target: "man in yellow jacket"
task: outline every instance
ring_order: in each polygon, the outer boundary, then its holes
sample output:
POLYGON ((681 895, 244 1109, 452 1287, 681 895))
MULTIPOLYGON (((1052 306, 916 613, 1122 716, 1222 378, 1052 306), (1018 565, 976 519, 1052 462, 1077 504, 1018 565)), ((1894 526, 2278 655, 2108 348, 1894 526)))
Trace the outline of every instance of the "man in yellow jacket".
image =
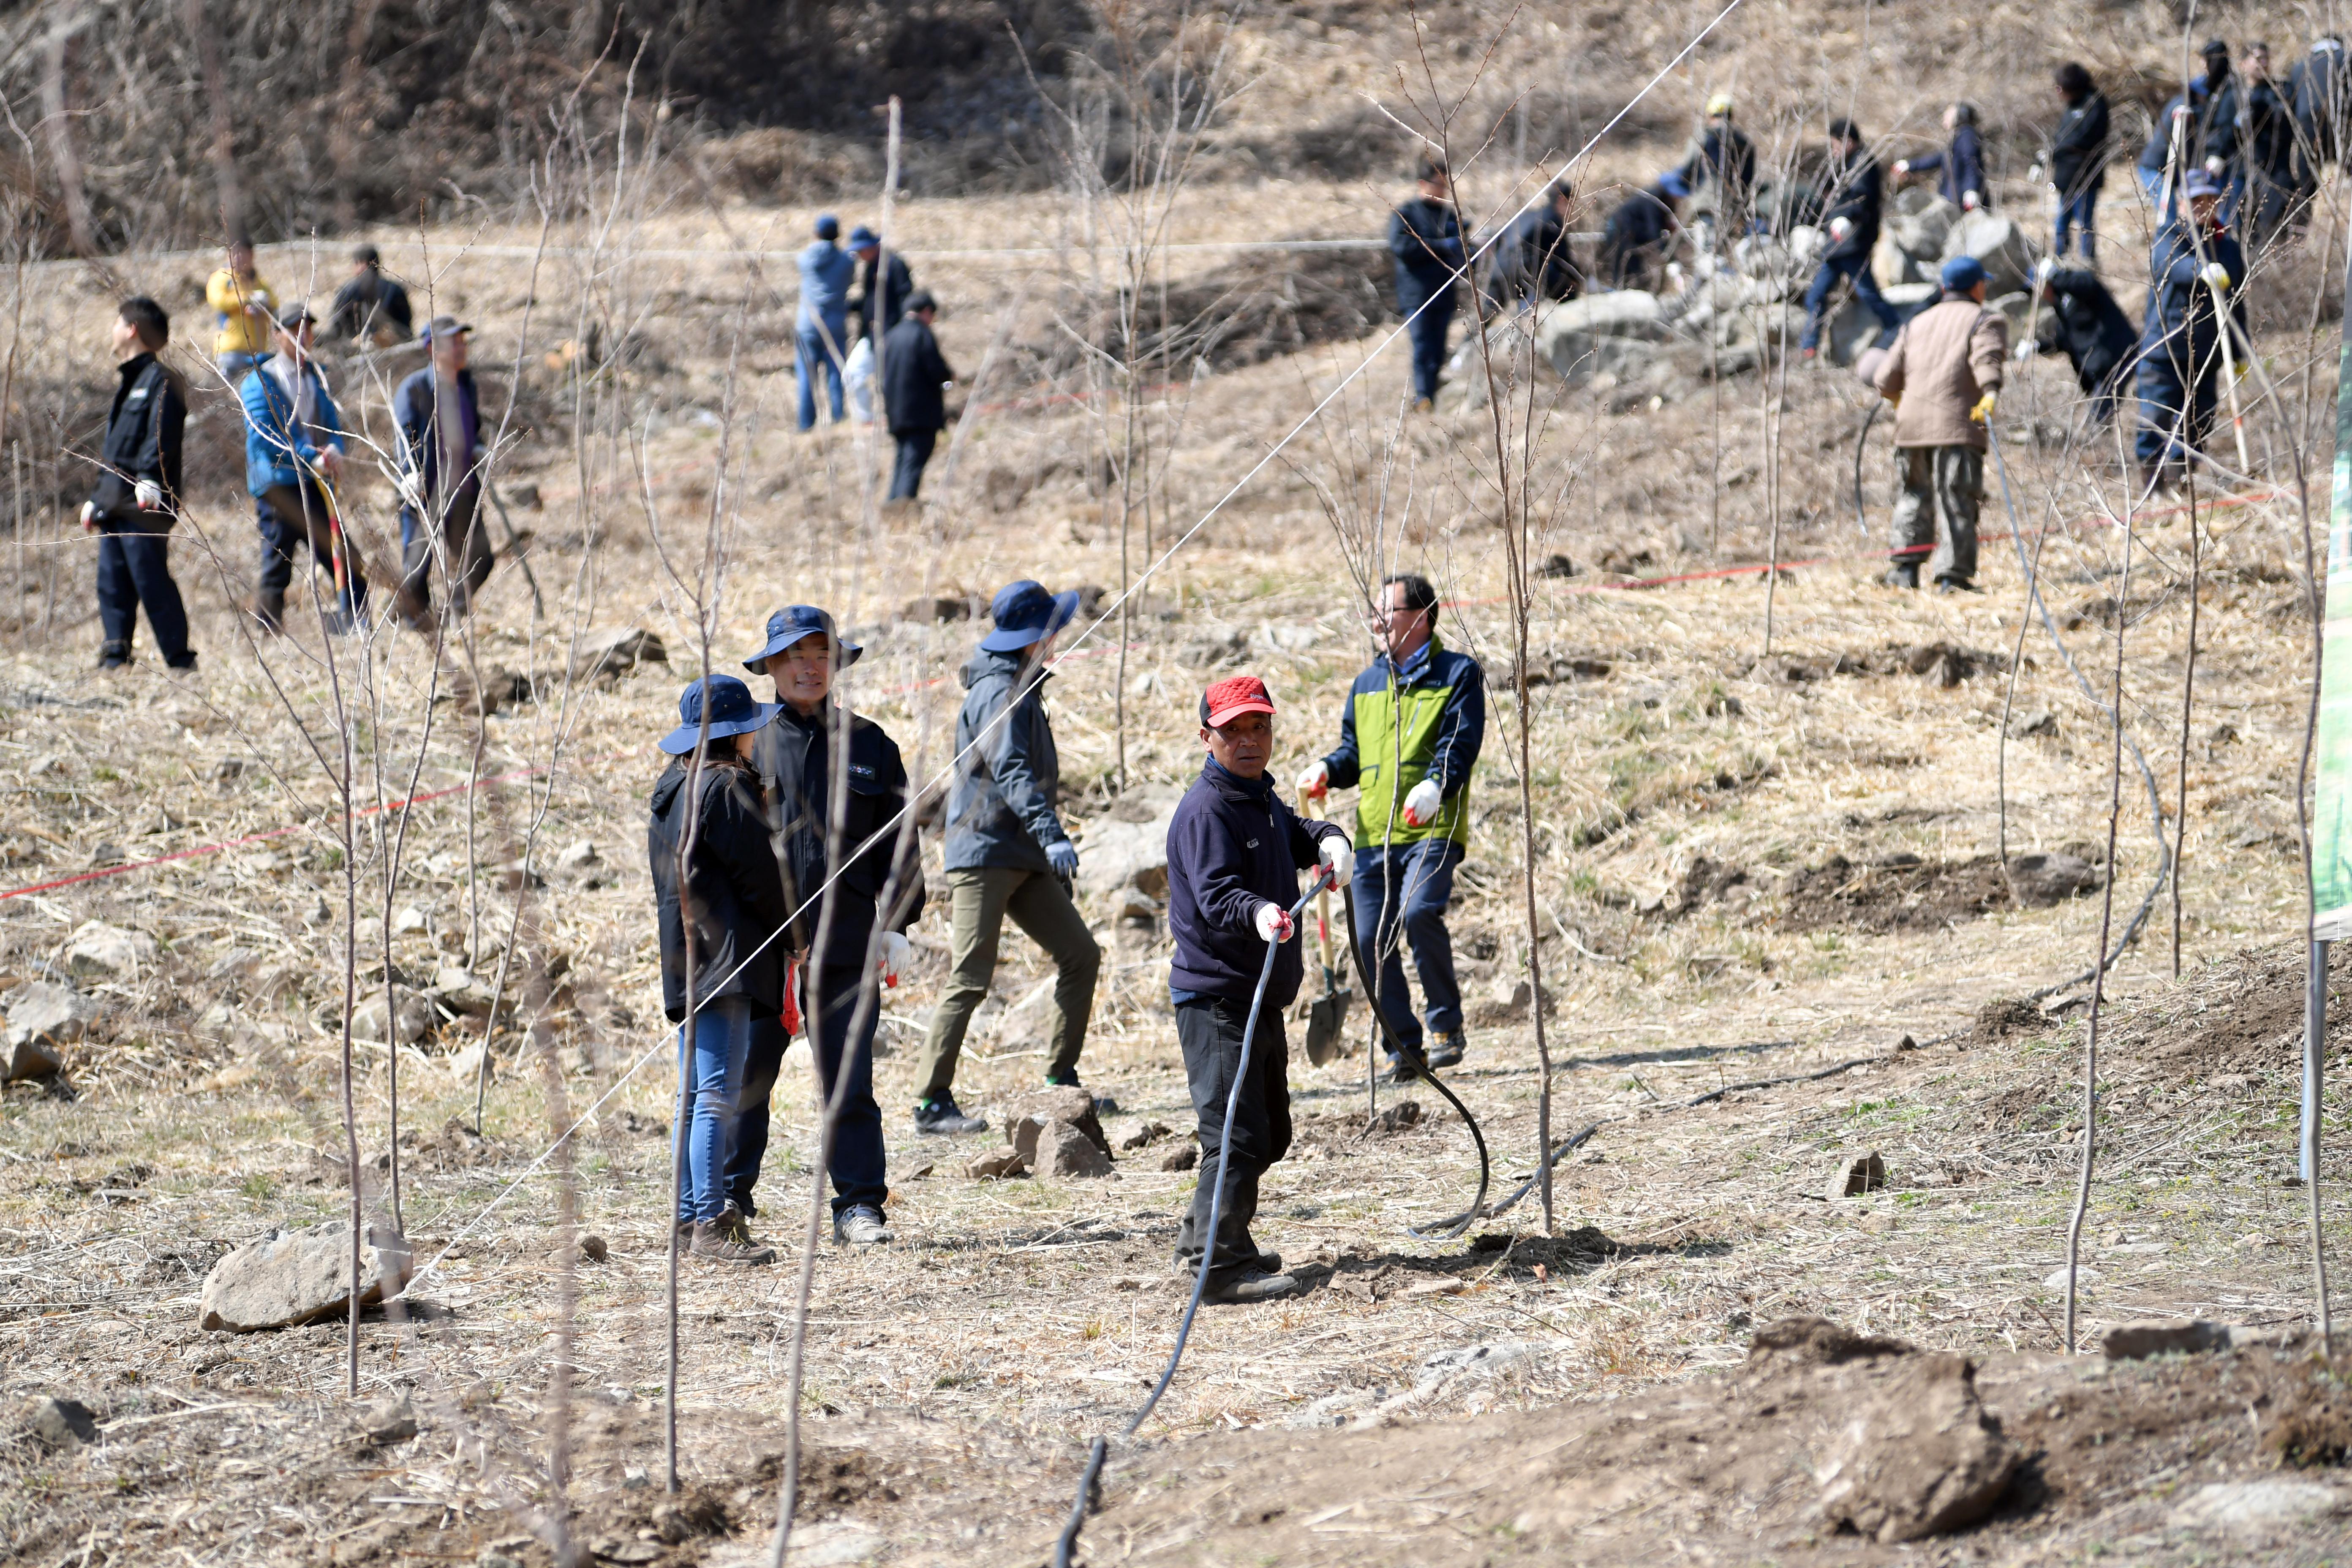
POLYGON ((227 247, 227 263, 212 275, 206 286, 206 301, 215 316, 216 331, 214 345, 216 367, 226 384, 234 389, 247 372, 271 353, 273 321, 277 300, 274 289, 257 274, 252 243, 240 235, 227 247))

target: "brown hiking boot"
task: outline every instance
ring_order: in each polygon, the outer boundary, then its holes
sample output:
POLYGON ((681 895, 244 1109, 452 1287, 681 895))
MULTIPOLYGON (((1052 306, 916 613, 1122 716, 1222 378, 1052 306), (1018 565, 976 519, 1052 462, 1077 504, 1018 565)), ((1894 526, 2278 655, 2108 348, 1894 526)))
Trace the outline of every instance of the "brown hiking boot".
POLYGON ((723 1263, 744 1265, 765 1265, 772 1262, 776 1255, 772 1247, 752 1243, 727 1228, 723 1219, 699 1222, 695 1225, 691 1251, 695 1258, 723 1263))

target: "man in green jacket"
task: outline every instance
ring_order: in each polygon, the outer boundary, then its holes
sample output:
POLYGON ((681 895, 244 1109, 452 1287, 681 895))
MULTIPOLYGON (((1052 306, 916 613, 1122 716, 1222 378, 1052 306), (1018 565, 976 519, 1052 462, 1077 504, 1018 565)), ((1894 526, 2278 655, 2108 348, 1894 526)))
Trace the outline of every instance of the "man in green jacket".
MULTIPOLYGON (((1423 1053, 1424 1027, 1437 1038, 1425 1056, 1431 1068, 1458 1065, 1465 1051, 1459 992, 1444 915, 1468 836, 1467 786, 1483 741, 1485 701, 1482 668, 1470 656, 1445 649, 1433 633, 1437 595, 1425 576, 1405 573, 1386 578, 1370 629, 1384 651, 1355 680, 1343 712, 1339 748, 1306 769, 1297 781, 1302 796, 1317 801, 1333 785, 1360 787, 1355 834, 1354 903, 1359 945, 1377 970, 1374 994, 1393 1042, 1410 1054, 1423 1053), (1399 949, 1409 943, 1422 984, 1424 1011, 1413 1016, 1399 949)), ((1391 1068, 1413 1072, 1391 1056, 1391 1068)))

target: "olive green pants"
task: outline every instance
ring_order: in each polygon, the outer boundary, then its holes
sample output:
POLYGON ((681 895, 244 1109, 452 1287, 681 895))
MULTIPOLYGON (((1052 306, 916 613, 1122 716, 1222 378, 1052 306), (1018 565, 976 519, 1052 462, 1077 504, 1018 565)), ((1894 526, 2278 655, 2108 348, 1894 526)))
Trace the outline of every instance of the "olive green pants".
POLYGON ((950 1095, 971 1017, 988 994, 997 961, 1003 921, 1008 917, 1050 956, 1058 973, 1047 1027, 1049 1080, 1074 1079, 1089 1019, 1101 962, 1099 946, 1067 893, 1051 874, 1013 868, 986 868, 946 872, 951 897, 951 971, 946 990, 929 1019, 920 1066, 920 1100, 950 1095))

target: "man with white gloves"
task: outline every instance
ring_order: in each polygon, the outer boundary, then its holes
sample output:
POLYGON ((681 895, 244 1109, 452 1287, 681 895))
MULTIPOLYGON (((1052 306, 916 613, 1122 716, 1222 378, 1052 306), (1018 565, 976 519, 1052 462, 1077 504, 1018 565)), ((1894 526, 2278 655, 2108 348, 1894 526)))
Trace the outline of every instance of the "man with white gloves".
POLYGON ((1205 1301, 1241 1303, 1283 1299, 1303 1289, 1274 1254, 1261 1252, 1250 1234, 1264 1171, 1286 1153, 1291 1140, 1284 1014, 1303 983, 1303 965, 1289 910, 1300 898, 1299 871, 1328 866, 1339 886, 1349 879, 1350 847, 1345 832, 1333 824, 1302 818, 1282 801, 1266 772, 1273 752, 1275 708, 1262 679, 1238 675, 1211 684, 1202 699, 1200 738, 1208 753, 1199 776, 1177 806, 1168 834, 1169 929, 1175 948, 1169 982, 1201 1148, 1198 1182, 1176 1239, 1175 1257, 1180 1272, 1208 1268, 1205 1301), (1256 1014, 1247 1073, 1234 1090, 1255 1001, 1256 1014), (1213 1238, 1208 1235, 1211 1205, 1221 1181, 1225 1188, 1213 1238), (1223 1139, 1228 1098, 1234 1100, 1231 1142, 1223 1139), (1265 966, 1268 942, 1278 943, 1270 974, 1265 966))
MULTIPOLYGON (((1423 1026, 1437 1038, 1425 1054, 1429 1067, 1455 1066, 1465 1053, 1459 991, 1444 915, 1469 832, 1467 787, 1483 742, 1485 707, 1483 671, 1474 658, 1444 648, 1434 634, 1436 592, 1425 576, 1405 573, 1386 578, 1370 630, 1382 653, 1357 678, 1343 709, 1339 746, 1299 775, 1301 799, 1316 804, 1330 787, 1358 787, 1354 907, 1359 947, 1377 973, 1374 993, 1393 1040, 1408 1053, 1423 1053, 1423 1026), (1422 986, 1424 1013, 1413 1016, 1399 949, 1409 942, 1422 986)), ((1412 1079, 1418 1071, 1392 1059, 1391 1068, 1412 1079)))
POLYGON ((119 668, 130 662, 138 612, 143 605, 158 651, 171 669, 194 668, 184 603, 168 567, 168 537, 179 506, 184 429, 187 407, 186 384, 159 355, 170 338, 168 315, 155 300, 142 296, 122 300, 111 331, 120 379, 108 418, 98 481, 79 514, 83 527, 100 537, 96 584, 104 638, 100 657, 100 668, 119 668))
MULTIPOLYGON (((908 784, 899 749, 879 725, 828 700, 839 672, 857 660, 863 648, 840 637, 831 615, 814 605, 794 605, 771 616, 764 645, 743 664, 772 678, 783 711, 756 736, 753 753, 791 919, 783 936, 796 963, 801 1030, 814 1045, 819 1083, 829 1097, 846 1072, 829 1162, 836 1243, 877 1246, 892 1240, 882 1214, 887 1189, 881 1113, 873 1093, 873 1046, 881 1006, 876 985, 895 985, 912 952, 904 931, 923 910, 926 889, 913 836, 898 832, 908 784), (832 799, 835 744, 845 744, 845 791, 836 832, 832 799)), ((790 1040, 784 1018, 753 1020, 735 1140, 726 1167, 730 1200, 748 1218, 757 1213, 751 1195, 767 1141, 769 1097, 790 1040)))

